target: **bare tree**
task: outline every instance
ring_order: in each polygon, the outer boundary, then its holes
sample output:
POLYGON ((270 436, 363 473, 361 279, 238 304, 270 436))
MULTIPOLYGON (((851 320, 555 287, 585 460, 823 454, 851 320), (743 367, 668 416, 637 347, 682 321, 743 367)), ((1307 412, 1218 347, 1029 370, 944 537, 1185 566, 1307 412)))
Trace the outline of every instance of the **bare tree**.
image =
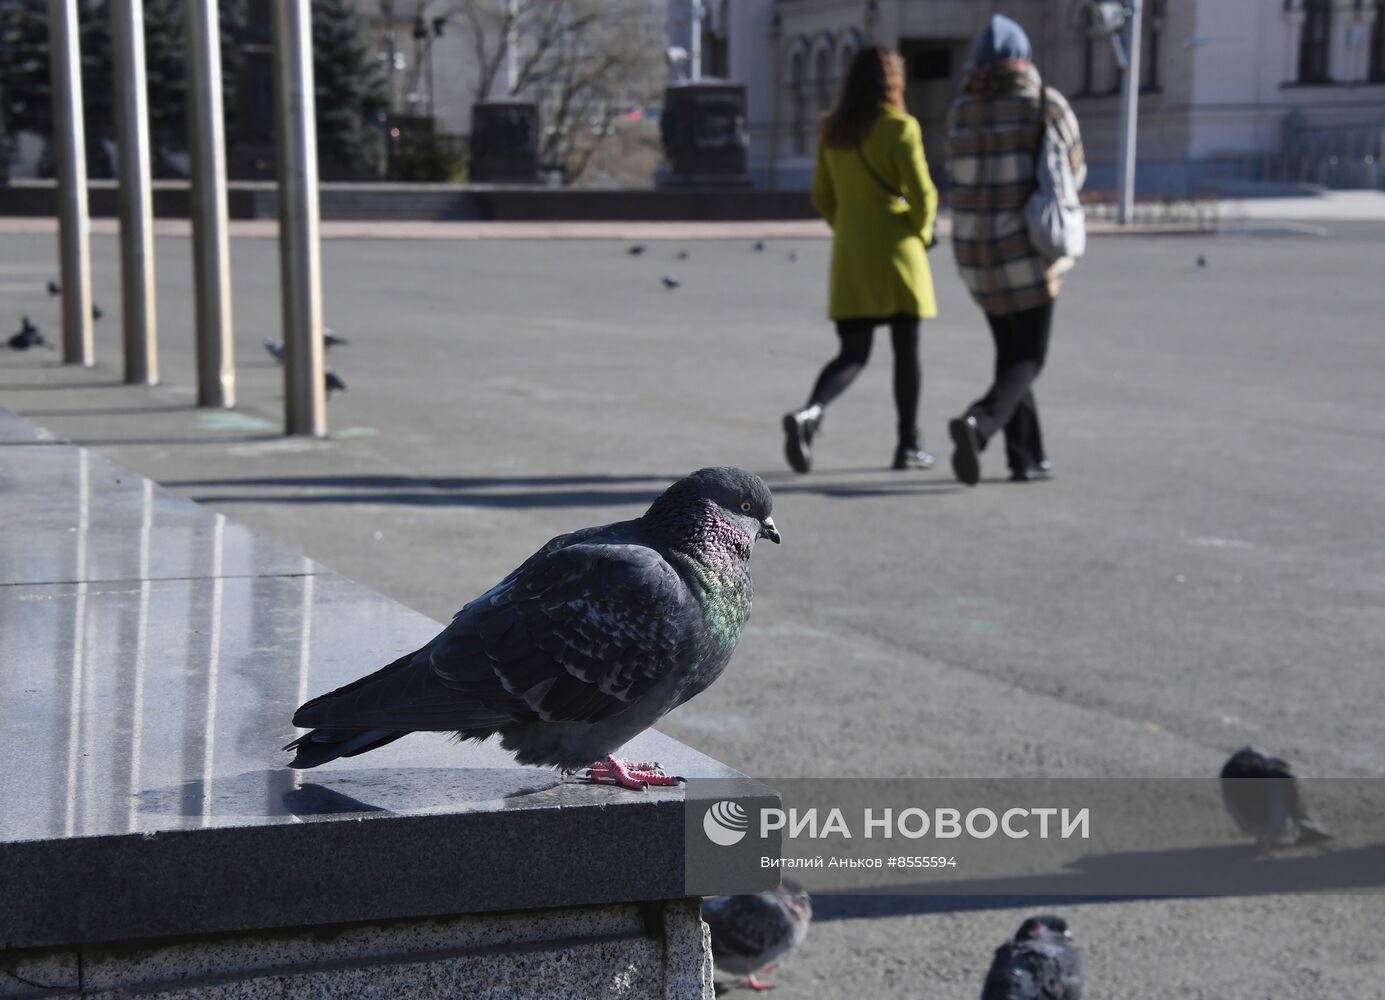
POLYGON ((507 58, 507 43, 514 42, 514 94, 537 101, 543 130, 539 153, 542 168, 560 172, 566 184, 582 174, 599 146, 611 135, 614 121, 633 107, 651 103, 662 88, 664 60, 661 6, 645 0, 460 0, 452 10, 468 33, 478 69, 477 99, 493 93, 507 58))

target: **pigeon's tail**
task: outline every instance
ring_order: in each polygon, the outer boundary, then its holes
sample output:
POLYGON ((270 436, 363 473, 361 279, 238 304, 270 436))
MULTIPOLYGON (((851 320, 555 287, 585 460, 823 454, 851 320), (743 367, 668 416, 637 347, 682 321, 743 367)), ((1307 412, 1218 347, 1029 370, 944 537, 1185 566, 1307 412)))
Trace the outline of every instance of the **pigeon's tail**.
POLYGON ((403 731, 393 731, 384 729, 364 730, 316 729, 290 742, 282 749, 296 751, 296 756, 287 766, 297 769, 311 768, 341 757, 349 757, 370 751, 394 741, 407 734, 403 731))

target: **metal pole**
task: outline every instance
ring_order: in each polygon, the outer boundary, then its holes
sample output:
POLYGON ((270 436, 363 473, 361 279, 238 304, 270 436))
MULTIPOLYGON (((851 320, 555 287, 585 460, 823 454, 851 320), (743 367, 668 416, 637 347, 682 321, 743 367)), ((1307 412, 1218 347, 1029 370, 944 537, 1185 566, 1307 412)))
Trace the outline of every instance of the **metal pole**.
POLYGON ((516 93, 518 83, 519 61, 516 47, 518 43, 517 24, 519 15, 518 0, 506 0, 505 60, 506 97, 512 97, 516 93))
POLYGON ((689 79, 695 82, 701 80, 701 45, 702 5, 701 0, 690 0, 690 37, 689 60, 689 79))
POLYGON ((1133 212, 1139 89, 1140 85, 1140 64, 1142 0, 1130 0, 1129 31, 1127 39, 1127 63, 1122 83, 1122 98, 1118 155, 1118 223, 1125 225, 1131 221, 1133 212))
POLYGON ((153 385, 158 383, 157 338, 152 217, 151 168, 145 67, 143 0, 111 0, 111 22, 119 180, 118 199, 120 222, 124 379, 127 383, 153 385))
POLYGON ((198 405, 213 407, 234 407, 235 383, 232 337, 225 143, 218 13, 216 0, 188 0, 184 10, 187 21, 188 114, 190 131, 191 209, 192 215, 197 338, 198 405))
POLYGON ((49 0, 50 64, 52 93, 53 149, 57 178, 63 354, 63 362, 90 366, 94 363, 89 226, 82 89, 76 0, 49 0))
POLYGON ((279 192, 281 289, 285 390, 285 430, 290 435, 324 436, 327 432, 323 362, 318 184, 310 0, 278 0, 274 5, 274 44, 276 115, 278 140, 277 169, 279 192))

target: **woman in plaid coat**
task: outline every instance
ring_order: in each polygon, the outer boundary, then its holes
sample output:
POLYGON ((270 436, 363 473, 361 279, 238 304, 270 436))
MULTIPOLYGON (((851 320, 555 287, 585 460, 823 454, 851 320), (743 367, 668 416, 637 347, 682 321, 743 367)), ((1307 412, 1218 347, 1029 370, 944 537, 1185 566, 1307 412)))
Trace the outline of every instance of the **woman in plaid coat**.
POLYGON ((995 380, 988 391, 948 426, 954 445, 952 464, 957 480, 972 486, 979 480, 979 455, 990 438, 1003 429, 1011 480, 1022 481, 1048 477, 1052 468, 1045 455, 1032 385, 1045 361, 1052 315, 1062 274, 1071 267, 1071 259, 1047 260, 1029 243, 1024 206, 1036 187, 1036 157, 1046 129, 1054 127, 1080 189, 1086 174, 1077 120, 1063 95, 1044 85, 1030 59, 1030 43, 1022 28, 1010 18, 995 14, 974 45, 968 82, 950 109, 948 170, 953 212, 953 248, 960 275, 987 318, 996 346, 995 380))

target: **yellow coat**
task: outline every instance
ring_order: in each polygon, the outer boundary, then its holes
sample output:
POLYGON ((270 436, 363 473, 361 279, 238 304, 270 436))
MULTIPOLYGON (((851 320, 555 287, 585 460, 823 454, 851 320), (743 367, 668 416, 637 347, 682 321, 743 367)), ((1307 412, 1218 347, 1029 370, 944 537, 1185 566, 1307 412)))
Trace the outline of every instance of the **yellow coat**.
POLYGON ((936 303, 925 247, 932 242, 938 197, 926 165, 919 124, 913 117, 886 104, 860 148, 873 170, 907 201, 894 198, 870 175, 856 148, 831 148, 819 142, 812 192, 813 204, 834 231, 830 286, 829 316, 834 319, 869 317, 883 318, 902 313, 926 318, 936 316, 936 303))

